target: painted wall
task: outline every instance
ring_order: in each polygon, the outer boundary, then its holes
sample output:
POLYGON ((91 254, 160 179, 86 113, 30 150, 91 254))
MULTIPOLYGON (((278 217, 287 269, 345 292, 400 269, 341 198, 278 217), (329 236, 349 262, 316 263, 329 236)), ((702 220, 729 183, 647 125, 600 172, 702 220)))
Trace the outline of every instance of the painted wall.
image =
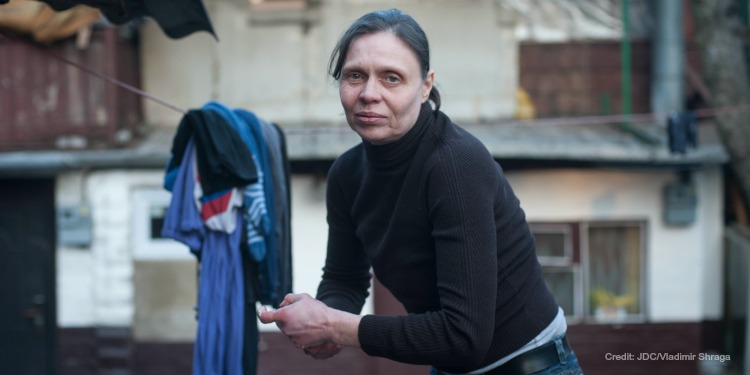
POLYGON ((692 225, 684 227, 666 226, 662 219, 663 211, 662 188, 678 178, 674 173, 658 171, 632 171, 566 170, 513 172, 508 176, 530 221, 573 221, 635 219, 648 221, 646 258, 647 272, 647 319, 652 322, 681 321, 699 321, 705 319, 720 319, 722 309, 722 283, 721 279, 722 249, 722 213, 723 191, 720 169, 708 168, 694 175, 698 196, 696 220, 692 225))
MULTIPOLYGON (((146 23, 141 31, 142 80, 144 89, 183 108, 199 107, 210 100, 219 100, 230 106, 245 108, 286 127, 345 125, 335 82, 331 81, 326 73, 329 55, 340 36, 354 19, 369 11, 397 6, 411 15, 422 25, 431 43, 432 65, 446 108, 454 119, 472 121, 511 117, 515 110, 515 93, 517 82, 516 44, 512 28, 503 23, 494 1, 487 0, 455 1, 325 1, 305 14, 312 22, 283 21, 268 15, 261 17, 248 11, 247 1, 210 0, 206 3, 220 41, 205 33, 197 33, 178 40, 169 40, 153 22, 146 23)), ((147 122, 156 125, 176 126, 181 117, 179 113, 146 99, 144 109, 147 122)))
MULTIPOLYGON (((149 240, 147 231, 150 208, 167 206, 171 195, 161 187, 163 175, 162 170, 136 171, 118 171, 76 172, 59 175, 57 182, 57 205, 90 204, 93 221, 93 240, 89 248, 59 247, 57 252, 58 322, 59 327, 132 326, 135 339, 147 341, 191 341, 195 334, 194 307, 196 303, 196 261, 185 246, 171 239, 149 240)), ((325 218, 324 185, 319 178, 307 176, 294 176, 292 181, 293 275, 295 292, 315 295, 324 264, 327 230, 325 218)), ((370 314, 373 310, 371 297, 362 312, 370 314)), ((276 326, 264 325, 260 328, 265 331, 275 331, 276 326)))
MULTIPOLYGON (((110 171, 62 174, 58 179, 58 204, 88 202, 93 216, 93 241, 90 248, 58 248, 58 323, 62 327, 111 326, 132 326, 136 339, 154 341, 189 341, 194 337, 195 263, 184 246, 174 242, 146 248, 141 241, 137 222, 147 220, 142 201, 164 202, 170 195, 161 189, 162 171, 110 171)), ((647 221, 647 319, 651 322, 701 321, 720 318, 722 302, 721 265, 721 206, 723 190, 719 168, 707 168, 695 174, 698 199, 696 222, 688 227, 670 227, 663 224, 661 191, 664 185, 677 177, 671 172, 651 171, 563 170, 510 172, 508 176, 530 221, 571 221, 637 219, 647 221)), ((292 207, 294 290, 314 295, 322 272, 327 232, 323 194, 326 184, 318 177, 297 174, 292 181, 292 207)), ((364 313, 373 312, 370 300, 364 313)), ((275 330, 274 326, 263 326, 263 330, 275 330)))

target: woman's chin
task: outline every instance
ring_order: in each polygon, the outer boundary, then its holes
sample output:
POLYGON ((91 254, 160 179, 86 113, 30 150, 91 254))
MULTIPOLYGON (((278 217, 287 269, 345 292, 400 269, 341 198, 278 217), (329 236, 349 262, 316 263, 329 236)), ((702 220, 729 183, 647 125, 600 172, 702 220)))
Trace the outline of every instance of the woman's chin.
POLYGON ((388 135, 383 132, 381 127, 371 126, 358 126, 355 130, 358 135, 364 140, 369 142, 373 144, 382 144, 390 142, 388 135))

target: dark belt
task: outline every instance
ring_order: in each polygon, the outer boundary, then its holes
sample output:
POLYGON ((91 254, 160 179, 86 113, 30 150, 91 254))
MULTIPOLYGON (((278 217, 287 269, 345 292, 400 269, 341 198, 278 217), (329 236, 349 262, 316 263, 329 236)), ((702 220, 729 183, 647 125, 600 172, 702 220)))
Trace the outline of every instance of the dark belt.
MULTIPOLYGON (((517 356, 500 366, 487 372, 482 375, 526 375, 543 370, 560 363, 560 358, 558 354, 555 342, 553 341, 531 350, 523 353, 517 356)), ((561 340, 566 359, 569 356, 572 350, 565 335, 561 340)))

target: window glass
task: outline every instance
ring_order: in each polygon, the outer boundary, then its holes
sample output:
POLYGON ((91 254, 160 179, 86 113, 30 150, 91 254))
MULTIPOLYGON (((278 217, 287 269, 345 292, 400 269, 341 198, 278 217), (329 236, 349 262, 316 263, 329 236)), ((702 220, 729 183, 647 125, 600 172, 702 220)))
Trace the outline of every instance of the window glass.
POLYGON ((564 311, 566 316, 575 316, 580 314, 576 308, 576 280, 575 269, 572 267, 543 267, 543 274, 546 284, 554 296, 557 302, 564 311))
POLYGON ((578 277, 580 265, 573 262, 572 254, 573 250, 571 234, 573 229, 570 224, 532 224, 531 228, 535 238, 537 256, 542 267, 544 280, 558 303, 563 309, 567 317, 580 319, 582 314, 579 302, 580 298, 580 281, 578 277))
POLYGON ((566 257, 565 245, 566 237, 565 233, 557 232, 543 232, 539 231, 534 233, 536 244, 537 255, 541 257, 566 257))
POLYGON ((167 206, 162 205, 152 205, 149 210, 150 232, 150 239, 159 239, 164 238, 161 234, 164 223, 164 219, 166 215, 167 206))
POLYGON ((598 320, 615 320, 624 318, 641 312, 640 300, 641 280, 641 230, 639 226, 592 226, 588 228, 589 276, 590 313, 598 320))
POLYGON ((132 193, 132 248, 134 260, 153 260, 184 259, 194 260, 194 256, 183 243, 161 236, 165 216, 171 200, 171 194, 160 187, 145 187, 136 189, 132 193))
POLYGON ((282 10, 299 9, 304 8, 307 4, 308 0, 249 0, 250 9, 255 10, 282 10))

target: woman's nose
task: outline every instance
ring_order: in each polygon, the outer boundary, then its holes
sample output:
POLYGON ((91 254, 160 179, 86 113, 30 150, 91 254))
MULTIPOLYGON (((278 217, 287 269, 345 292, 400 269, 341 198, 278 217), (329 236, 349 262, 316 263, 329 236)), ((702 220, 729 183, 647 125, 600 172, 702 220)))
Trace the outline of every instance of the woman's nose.
POLYGON ((365 83, 362 86, 360 94, 360 99, 366 102, 371 102, 379 100, 381 96, 380 89, 378 84, 378 80, 372 77, 367 79, 365 83))

